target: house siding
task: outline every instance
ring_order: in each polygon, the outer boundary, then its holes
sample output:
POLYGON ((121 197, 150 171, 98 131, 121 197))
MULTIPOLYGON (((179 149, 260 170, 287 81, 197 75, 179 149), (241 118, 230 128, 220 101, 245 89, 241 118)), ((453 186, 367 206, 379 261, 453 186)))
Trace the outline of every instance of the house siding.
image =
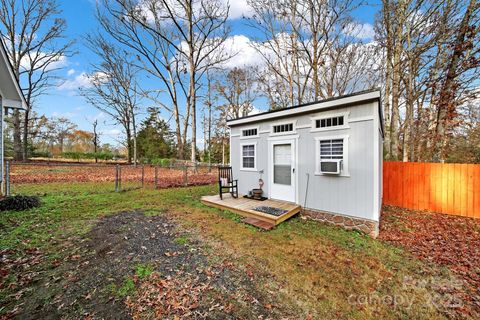
POLYGON ((238 125, 231 127, 231 140, 230 157, 234 175, 238 181, 240 194, 247 194, 250 189, 258 187, 258 179, 262 178, 265 183, 263 189, 265 194, 269 196, 269 142, 273 137, 270 132, 271 124, 294 121, 296 129, 292 134, 281 136, 287 139, 295 137, 297 152, 296 176, 297 186, 296 203, 308 208, 378 222, 381 203, 381 172, 382 138, 380 130, 380 118, 378 114, 378 100, 368 102, 327 111, 318 111, 279 119, 265 120, 261 122, 252 121, 247 124, 238 125), (348 135, 348 166, 349 176, 316 175, 316 159, 315 138, 338 136, 336 135, 348 135), (332 115, 348 112, 348 128, 344 129, 321 131, 312 131, 312 118, 319 116, 327 116, 332 115), (256 143, 256 171, 245 171, 240 169, 241 153, 241 145, 249 142, 256 143), (259 136, 254 138, 241 138, 241 131, 252 126, 258 127, 259 136))

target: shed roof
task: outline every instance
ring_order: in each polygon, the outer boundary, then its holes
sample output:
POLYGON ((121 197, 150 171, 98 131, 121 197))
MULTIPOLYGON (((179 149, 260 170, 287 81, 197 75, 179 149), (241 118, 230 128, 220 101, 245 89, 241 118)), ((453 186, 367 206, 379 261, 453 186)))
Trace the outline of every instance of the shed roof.
POLYGON ((235 119, 228 120, 227 123, 230 127, 256 122, 265 121, 281 118, 289 117, 306 113, 329 110, 358 105, 369 101, 376 100, 379 102, 379 106, 378 110, 379 114, 382 132, 383 132, 383 116, 381 104, 381 94, 380 89, 367 90, 341 96, 326 99, 294 106, 282 109, 273 110, 235 119))

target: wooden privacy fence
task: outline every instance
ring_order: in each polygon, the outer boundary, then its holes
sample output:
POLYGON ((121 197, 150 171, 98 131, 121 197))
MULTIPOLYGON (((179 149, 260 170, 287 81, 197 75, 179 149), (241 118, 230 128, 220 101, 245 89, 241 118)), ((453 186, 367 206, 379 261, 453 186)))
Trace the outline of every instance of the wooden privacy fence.
POLYGON ((430 163, 396 162, 383 162, 383 200, 384 204, 419 210, 424 210, 468 217, 480 218, 480 164, 452 164, 430 163))

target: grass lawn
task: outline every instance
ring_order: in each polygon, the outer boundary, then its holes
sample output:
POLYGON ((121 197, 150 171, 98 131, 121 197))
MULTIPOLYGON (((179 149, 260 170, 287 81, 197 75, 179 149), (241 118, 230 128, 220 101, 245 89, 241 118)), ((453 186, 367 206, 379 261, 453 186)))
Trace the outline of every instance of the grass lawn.
POLYGON ((260 318, 313 319, 372 319, 476 317, 476 312, 463 303, 462 282, 447 269, 420 261, 398 247, 332 226, 298 218, 291 219, 268 233, 243 224, 237 215, 202 205, 199 200, 202 195, 216 192, 214 186, 156 190, 143 189, 120 193, 111 192, 112 185, 99 183, 70 184, 52 183, 44 185, 29 185, 17 186, 16 192, 41 195, 42 207, 22 212, 5 212, 0 215, 0 248, 1 254, 0 313, 5 317, 21 317, 43 318, 47 316, 67 318, 92 317, 109 318, 233 318, 256 319, 260 318))

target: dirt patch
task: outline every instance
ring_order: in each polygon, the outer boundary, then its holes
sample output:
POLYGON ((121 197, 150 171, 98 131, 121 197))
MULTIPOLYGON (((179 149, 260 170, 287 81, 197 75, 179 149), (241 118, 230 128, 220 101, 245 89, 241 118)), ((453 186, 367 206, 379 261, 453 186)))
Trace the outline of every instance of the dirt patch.
POLYGON ((66 259, 52 270, 44 272, 40 280, 32 285, 28 291, 18 302, 18 306, 14 316, 24 319, 77 319, 83 317, 91 318, 116 319, 143 318, 151 316, 166 318, 172 317, 221 319, 230 318, 256 318, 274 315, 281 310, 272 311, 257 287, 253 278, 240 272, 228 261, 217 261, 213 264, 202 248, 201 243, 178 231, 173 222, 164 216, 146 216, 139 211, 116 214, 102 218, 86 236, 72 240, 64 248, 68 253, 66 259))
POLYGON ((435 213, 421 212, 395 207, 385 206, 382 215, 379 239, 385 240, 401 246, 420 259, 447 267, 469 284, 470 290, 463 295, 466 302, 478 312, 480 311, 480 220, 435 213))

